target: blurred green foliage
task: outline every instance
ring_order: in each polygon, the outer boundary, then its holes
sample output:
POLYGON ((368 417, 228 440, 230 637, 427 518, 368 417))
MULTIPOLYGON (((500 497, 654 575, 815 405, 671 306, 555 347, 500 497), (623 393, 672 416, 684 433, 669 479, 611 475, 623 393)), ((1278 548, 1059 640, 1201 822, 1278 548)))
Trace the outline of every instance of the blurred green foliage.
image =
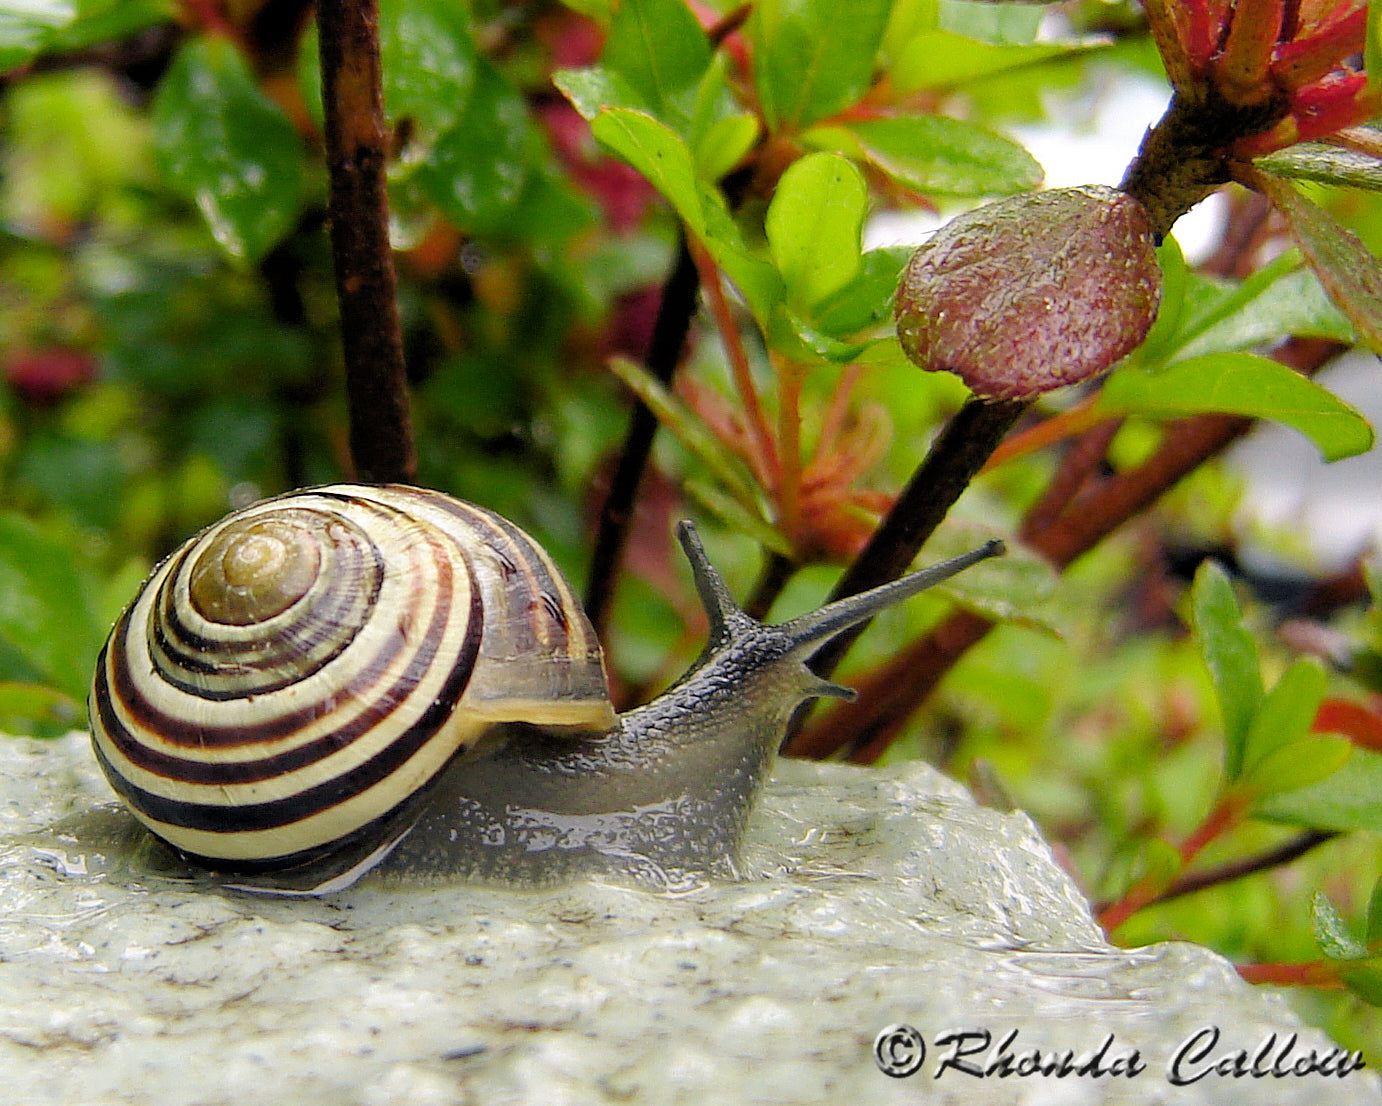
MULTIPOLYGON (((904 249, 866 249, 860 232, 874 214, 947 211, 1040 184, 1040 166, 1006 128, 1042 118, 1055 91, 1069 102, 1155 70, 1155 53, 1132 4, 988 5, 952 0, 761 0, 745 22, 703 33, 735 5, 633 0, 512 5, 493 0, 383 0, 381 26, 400 299, 423 482, 485 504, 527 527, 581 580, 591 521, 627 423, 628 397, 608 363, 657 403, 665 422, 615 623, 610 659, 619 682, 638 687, 671 677, 693 652, 680 615, 690 604, 667 544, 671 515, 695 508, 719 520, 708 537, 736 592, 749 591, 763 548, 837 561, 911 471, 964 389, 905 362, 887 320, 904 249), (828 490, 813 531, 793 526, 746 445, 730 359, 706 316, 694 328, 683 390, 660 391, 639 372, 682 225, 739 294, 727 307, 757 383, 828 490)), ((305 5, 276 0, 174 5, 170 0, 43 0, 0 15, 0 729, 51 735, 81 724, 86 680, 103 632, 153 561, 231 507, 280 490, 350 474, 326 219, 315 44, 305 5)), ((1174 850, 1226 796, 1242 799, 1242 818, 1197 857, 1204 864, 1267 850, 1303 828, 1348 831, 1294 865, 1138 911, 1119 935, 1133 941, 1184 935, 1251 963, 1347 959, 1355 994, 1301 994, 1309 1015, 1350 1047, 1382 1048, 1382 1027, 1360 1005, 1376 997, 1381 756, 1310 732, 1321 703, 1347 698, 1376 710, 1382 639, 1375 607, 1344 610, 1333 629, 1351 641, 1352 673, 1295 658, 1263 605, 1213 569, 1189 581, 1164 569, 1180 545, 1232 548, 1237 484, 1210 464, 1059 581, 1029 556, 985 568, 962 601, 1008 622, 957 665, 932 705, 888 755, 932 757, 959 774, 984 765, 1041 824, 1095 899, 1171 883, 1187 858, 1174 850)), ((1218 410, 1286 422, 1332 459, 1369 450, 1373 433, 1358 413, 1262 352, 1289 335, 1353 343, 1356 328, 1309 267, 1334 247, 1333 218, 1361 236, 1331 256, 1342 271, 1381 246, 1376 197, 1329 159, 1303 158, 1272 170, 1326 183, 1301 218, 1315 235, 1242 278, 1213 277, 1188 266, 1172 240, 1161 249, 1166 291, 1156 329, 1099 394, 1098 413, 1126 418, 1110 457, 1143 455, 1165 418, 1218 410)), ((1015 525, 1055 470, 1050 450, 999 467, 966 498, 938 538, 936 554, 1015 525)), ((852 659, 856 675, 943 617, 954 595, 889 614, 852 659)), ((807 565, 778 604, 783 613, 818 600, 835 572, 807 565)))

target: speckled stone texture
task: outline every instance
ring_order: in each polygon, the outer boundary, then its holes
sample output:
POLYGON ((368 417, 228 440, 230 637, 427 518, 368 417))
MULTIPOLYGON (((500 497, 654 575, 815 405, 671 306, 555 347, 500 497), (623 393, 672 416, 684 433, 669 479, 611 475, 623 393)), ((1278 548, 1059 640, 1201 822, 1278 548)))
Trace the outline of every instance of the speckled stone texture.
POLYGON ((1291 1061, 1335 1048, 1320 1032, 1302 1028, 1278 997, 1247 987, 1221 957, 1184 943, 1122 951, 1105 943, 1085 904, 1026 817, 978 808, 959 787, 920 764, 882 771, 787 763, 780 766, 754 826, 745 882, 704 886, 676 896, 588 881, 546 890, 419 886, 382 876, 326 900, 272 900, 143 872, 80 734, 52 744, 0 738, 0 1102, 63 1104, 362 1106, 503 1103, 753 1103, 1260 1104, 1382 1104, 1382 1086, 1369 1068, 1347 1075, 1209 1076, 1181 1087, 1167 1081, 1167 1062, 1196 1032, 1216 1026, 1221 1036, 1210 1057, 1258 1049, 1275 1032, 1274 1058, 1294 1033, 1291 1061), (1089 1054, 1113 1033, 1106 1061, 1138 1051, 1138 1075, 978 1077, 940 1066, 942 1033, 983 1027, 997 1040, 1016 1029, 1011 1056, 1089 1054), (874 1036, 892 1022, 916 1026, 929 1050, 919 1073, 888 1078, 873 1062, 874 1036))

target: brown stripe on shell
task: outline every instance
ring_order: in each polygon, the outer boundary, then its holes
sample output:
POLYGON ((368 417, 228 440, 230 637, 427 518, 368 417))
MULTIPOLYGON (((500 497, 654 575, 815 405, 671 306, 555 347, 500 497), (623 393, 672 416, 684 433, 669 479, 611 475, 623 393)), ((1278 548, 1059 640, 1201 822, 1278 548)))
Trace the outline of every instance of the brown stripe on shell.
POLYGON ((185 693, 209 699, 227 699, 275 691, 306 678, 337 657, 349 645, 355 631, 377 599, 384 572, 378 547, 354 527, 347 528, 356 541, 337 543, 325 585, 259 628, 259 635, 210 638, 187 627, 176 599, 190 572, 185 554, 170 570, 162 599, 151 611, 150 651, 164 680, 185 693))
MULTIPOLYGON (((286 826, 354 796, 383 781, 414 756, 443 726, 463 691, 476 657, 480 635, 477 592, 472 591, 474 610, 464 640, 464 646, 440 692, 413 724, 401 731, 374 756, 349 771, 318 782, 293 794, 265 802, 228 806, 169 798, 137 787, 122 776, 98 745, 97 752, 117 791, 139 812, 166 825, 219 833, 234 833, 286 826)), ((238 769, 266 764, 285 770, 303 767, 311 758, 295 763, 295 752, 245 766, 210 765, 206 767, 238 769)), ((397 685, 417 685, 432 659, 431 655, 417 655, 397 685)), ((188 780, 195 783, 218 784, 253 782, 256 777, 212 774, 211 778, 188 780)), ((370 721, 378 725, 390 712, 380 709, 370 721)), ((339 743, 344 745, 354 738, 348 735, 339 743)), ((274 771, 256 778, 272 778, 274 771)))
MULTIPOLYGON (((218 725, 209 719, 193 720, 167 712, 141 693, 133 681, 125 637, 138 631, 136 627, 126 627, 127 614, 110 639, 111 697, 138 728, 158 734, 166 743, 191 749, 248 747, 285 738, 323 717, 330 710, 321 703, 309 704, 299 709, 256 720, 253 729, 240 726, 218 725)), ((337 691, 336 700, 349 703, 369 695, 379 676, 389 668, 406 644, 402 633, 389 634, 386 646, 337 691)), ((132 763, 140 764, 139 756, 153 756, 136 733, 121 725, 111 731, 111 740, 132 763)), ((449 608, 453 587, 447 572, 444 583, 439 583, 438 608, 449 608)), ((441 548, 432 542, 438 565, 449 565, 441 548)))

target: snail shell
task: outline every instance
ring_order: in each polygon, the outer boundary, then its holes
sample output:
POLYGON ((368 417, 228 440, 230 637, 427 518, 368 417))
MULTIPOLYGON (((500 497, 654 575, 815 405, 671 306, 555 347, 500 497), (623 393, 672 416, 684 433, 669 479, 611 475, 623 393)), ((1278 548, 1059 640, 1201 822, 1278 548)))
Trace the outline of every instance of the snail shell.
POLYGON ((160 564, 114 629, 97 665, 91 708, 96 756, 117 791, 147 828, 185 854, 217 866, 245 869, 293 867, 358 840, 373 848, 386 823, 403 819, 415 796, 457 753, 475 747, 500 724, 517 721, 565 730, 608 730, 614 723, 599 644, 570 589, 545 552, 516 527, 491 512, 434 492, 402 487, 338 486, 266 500, 210 527, 160 564))

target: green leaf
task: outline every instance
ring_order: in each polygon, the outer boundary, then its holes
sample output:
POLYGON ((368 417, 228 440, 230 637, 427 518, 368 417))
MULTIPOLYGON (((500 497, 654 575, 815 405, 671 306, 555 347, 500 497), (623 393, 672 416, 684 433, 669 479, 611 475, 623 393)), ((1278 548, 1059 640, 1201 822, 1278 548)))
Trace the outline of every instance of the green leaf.
POLYGON ((1382 878, 1374 886, 1369 902, 1367 916, 1366 943, 1371 947, 1382 941, 1382 878))
POLYGON ((524 100, 491 63, 478 58, 473 88, 465 106, 445 133, 438 136, 430 156, 417 168, 417 180, 450 219, 463 228, 485 231, 499 227, 515 208, 528 182, 537 140, 524 100))
POLYGON ((1339 978, 1356 996, 1375 1007, 1382 1007, 1382 964, 1374 962, 1350 967, 1339 972, 1339 978))
POLYGON ((607 23, 611 17, 615 0, 563 0, 564 5, 575 11, 588 16, 602 23, 607 23))
POLYGON ((610 368, 653 412, 660 422, 687 450, 707 467, 744 513, 757 518, 764 525, 768 525, 762 516, 753 483, 742 471, 738 461, 705 426, 701 419, 641 366, 623 357, 610 358, 610 368))
POLYGON ((1264 696, 1257 652, 1252 636, 1243 626, 1241 612, 1228 577, 1216 562, 1205 561, 1196 573, 1191 590, 1194 632, 1215 692, 1224 726, 1226 749, 1226 772, 1230 780, 1238 779, 1244 763, 1244 753, 1251 725, 1264 696))
POLYGON ((756 511, 748 509, 737 499, 716 486, 700 480, 689 479, 685 483, 684 490, 720 519, 733 532, 746 534, 766 549, 788 557, 792 556, 794 551, 789 541, 756 511))
POLYGON ((938 28, 939 19, 938 0, 893 0, 881 46, 884 54, 889 58, 896 56, 915 35, 938 28))
POLYGON ((862 253, 858 273, 850 282, 815 306, 812 320, 822 332, 836 338, 850 337, 881 322, 890 315, 899 277, 913 250, 910 246, 880 248, 862 253))
POLYGON ((1146 880, 1153 891, 1159 893, 1167 888, 1183 867, 1183 859, 1179 850, 1160 837, 1149 837, 1143 842, 1138 859, 1139 881, 1146 880))
POLYGON ((680 129, 690 120, 693 91, 711 61, 712 52, 708 40, 690 9, 682 0, 622 0, 612 21, 600 61, 603 67, 619 77, 639 95, 656 116, 680 129))
POLYGON ((387 113, 395 120, 410 118, 424 131, 423 142, 428 142, 452 126, 459 111, 467 104, 476 79, 478 54, 469 30, 464 7, 449 0, 380 0, 379 27, 383 93, 387 113))
POLYGON ((701 179, 717 181, 736 166, 751 150, 759 135, 758 118, 750 113, 738 113, 717 119, 695 140, 693 154, 696 167, 701 179))
POLYGON ((702 240, 718 265, 743 296, 760 328, 771 337, 781 313, 785 294, 780 276, 770 262, 753 254, 744 243, 740 230, 729 213, 720 190, 702 182, 698 187, 703 225, 702 240))
POLYGON ((1140 364, 1159 365, 1167 359, 1168 352, 1177 345, 1177 336, 1187 304, 1187 291, 1190 275, 1183 253, 1175 237, 1169 234, 1157 248, 1157 261, 1162 273, 1162 294, 1156 318, 1142 345, 1132 356, 1132 360, 1140 364))
MULTIPOLYGON (((1333 304, 1313 271, 1303 263, 1278 274, 1263 287, 1257 287, 1243 299, 1234 294, 1224 298, 1226 310, 1214 312, 1218 320, 1203 328, 1176 350, 1176 357, 1181 359, 1227 350, 1247 350, 1291 336, 1324 338, 1349 343, 1355 340, 1355 329, 1333 304)), ((1299 254, 1293 250, 1283 257, 1288 261, 1299 254)), ((1254 282, 1255 274, 1242 287, 1254 282)))
POLYGON ((302 200, 304 161, 302 145, 288 117, 259 90, 242 56, 231 44, 220 38, 191 39, 178 51, 156 94, 152 112, 155 150, 170 184, 197 206, 218 244, 233 258, 254 261, 263 256, 297 221, 302 200))
POLYGON ((876 55, 888 20, 889 0, 761 0, 755 4, 746 29, 755 55, 754 78, 761 105, 770 129, 799 130, 824 117, 835 114, 860 99, 873 82, 876 55))
POLYGON ((644 175, 673 206, 689 232, 704 244, 716 262, 743 295, 760 327, 767 332, 782 298, 782 284, 773 266, 749 253, 725 205, 722 194, 697 177, 692 155, 685 141, 668 126, 647 113, 624 108, 612 108, 597 115, 591 124, 592 134, 617 155, 644 175))
POLYGON ((623 108, 650 114, 649 106, 637 92, 618 74, 599 65, 583 68, 558 70, 553 77, 554 83, 586 120, 593 120, 605 109, 623 108))
MULTIPOLYGON (((795 340, 809 352, 822 359, 839 364, 845 364, 855 359, 866 348, 867 342, 848 342, 839 340, 817 328, 790 309, 785 309, 784 315, 795 340)), ((799 353, 784 350, 790 357, 799 358, 799 353)), ((782 349, 780 341, 774 343, 775 348, 782 349)))
POLYGON ((48 685, 0 681, 0 726, 9 727, 24 726, 24 733, 34 729, 42 735, 61 732, 85 725, 83 701, 48 685))
POLYGON ((1040 29, 1043 17, 1040 5, 1054 0, 1037 0, 1027 3, 993 3, 989 0, 938 0, 937 9, 939 27, 988 43, 1001 44, 1023 44, 1033 42, 1040 29))
POLYGON ((889 70, 889 75, 897 92, 904 94, 926 89, 945 89, 1014 69, 1072 56, 1097 48, 1099 44, 1072 43, 998 44, 983 42, 946 30, 934 30, 915 35, 898 54, 889 70))
POLYGON ((1276 745, 1253 760, 1242 777, 1243 782, 1258 798, 1293 790, 1319 782, 1331 776, 1345 764, 1355 748, 1349 739, 1340 735, 1312 735, 1276 745))
POLYGON ((1347 229, 1323 208, 1309 201, 1290 184, 1266 173, 1257 178, 1273 203, 1285 216, 1293 235, 1330 296, 1374 352, 1382 354, 1382 264, 1353 232, 1347 229))
POLYGON ((1317 891, 1311 896, 1311 911, 1312 933, 1317 944, 1327 958, 1335 960, 1352 960, 1367 959, 1370 955, 1368 949, 1358 941, 1337 909, 1325 894, 1317 891))
POLYGON ((174 0, 77 0, 77 19, 55 29, 45 49, 51 52, 70 52, 124 39, 156 23, 177 19, 178 12, 174 0))
POLYGON ((804 142, 817 148, 835 149, 867 160, 896 181, 917 191, 962 196, 999 195, 1034 189, 1044 176, 1041 166, 1020 144, 975 124, 943 116, 915 115, 857 121, 837 126, 815 128, 803 135, 804 142))
POLYGON ((1324 830, 1342 831, 1363 830, 1382 833, 1382 755, 1357 747, 1348 760, 1334 773, 1320 782, 1271 796, 1254 809, 1254 815, 1268 820, 1324 830))
POLYGON ((671 204, 691 232, 703 238, 707 229, 691 153, 684 140, 666 125, 645 112, 624 108, 613 108, 601 112, 592 120, 591 129, 596 138, 643 175, 671 204))
POLYGON ((1100 396, 1099 408, 1109 414, 1184 415, 1214 411, 1275 420, 1295 429, 1310 439, 1327 462, 1357 455, 1371 448, 1374 433, 1362 415, 1318 384, 1276 361, 1241 352, 1224 352, 1188 359, 1152 373, 1136 364, 1126 364, 1108 379, 1100 396))
MULTIPOLYGON (((1322 667, 1314 658, 1302 657, 1292 663, 1262 700, 1251 721, 1243 752, 1244 776, 1253 777, 1260 761, 1277 750, 1305 739, 1326 690, 1326 678, 1322 667)), ((1303 785, 1302 780, 1272 789, 1281 790, 1303 785)))
POLYGON ((87 592, 68 548, 52 540, 21 516, 0 513, 0 635, 57 689, 79 702, 84 700, 102 635, 87 601, 87 592))
POLYGON ((867 190, 862 174, 850 161, 836 154, 814 153, 795 161, 781 177, 765 218, 770 253, 793 301, 808 308, 844 287, 859 271, 861 256, 861 232, 868 205, 867 190))
POLYGON ((1382 161, 1360 151, 1318 142, 1309 142, 1298 144, 1254 160, 1256 167, 1277 177, 1293 180, 1303 180, 1375 191, 1382 190, 1382 161))

